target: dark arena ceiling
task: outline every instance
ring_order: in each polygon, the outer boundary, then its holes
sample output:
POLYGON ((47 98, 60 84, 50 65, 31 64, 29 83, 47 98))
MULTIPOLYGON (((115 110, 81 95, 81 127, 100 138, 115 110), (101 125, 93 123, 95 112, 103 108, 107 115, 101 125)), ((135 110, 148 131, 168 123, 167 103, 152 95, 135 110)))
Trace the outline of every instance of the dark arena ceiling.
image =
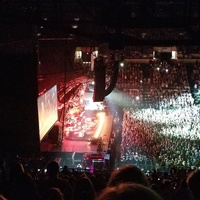
POLYGON ((87 40, 93 40, 102 43, 112 44, 118 42, 123 46, 128 45, 195 45, 199 45, 200 31, 200 0, 114 0, 0 0, 0 19, 1 23, 0 32, 0 43, 11 42, 17 40, 21 40, 33 37, 38 37, 42 39, 55 38, 55 39, 64 38, 71 40, 83 38, 87 40))

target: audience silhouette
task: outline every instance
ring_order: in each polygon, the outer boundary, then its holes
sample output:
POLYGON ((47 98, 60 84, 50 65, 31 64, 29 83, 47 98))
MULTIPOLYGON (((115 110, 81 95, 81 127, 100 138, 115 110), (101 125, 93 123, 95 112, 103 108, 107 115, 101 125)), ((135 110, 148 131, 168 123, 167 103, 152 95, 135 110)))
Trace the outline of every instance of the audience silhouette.
POLYGON ((48 163, 47 168, 47 177, 46 175, 45 179, 41 180, 39 184, 40 194, 43 196, 46 192, 46 191, 51 189, 52 188, 58 188, 63 194, 65 199, 70 199, 71 195, 72 187, 68 180, 64 179, 59 177, 59 172, 60 168, 59 164, 55 161, 52 161, 48 163))
POLYGON ((112 172, 109 180, 107 186, 116 186, 121 183, 136 183, 141 184, 145 186, 148 186, 148 181, 145 175, 137 166, 129 164, 127 164, 116 170, 115 170, 112 172))
POLYGON ((187 183, 190 191, 193 198, 193 200, 200 200, 200 171, 199 169, 197 170, 191 171, 188 176, 187 179, 187 183))
POLYGON ((123 183, 116 186, 110 187, 105 188, 102 192, 98 197, 97 200, 133 200, 131 199, 138 200, 162 200, 162 199, 156 192, 149 188, 145 186, 140 184, 128 183, 123 183))

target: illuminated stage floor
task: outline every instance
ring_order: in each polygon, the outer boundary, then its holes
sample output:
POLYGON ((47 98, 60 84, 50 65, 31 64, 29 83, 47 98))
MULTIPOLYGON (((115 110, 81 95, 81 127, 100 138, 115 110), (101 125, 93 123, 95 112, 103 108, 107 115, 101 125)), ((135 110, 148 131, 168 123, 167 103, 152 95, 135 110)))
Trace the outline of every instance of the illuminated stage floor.
MULTIPOLYGON (((91 153, 97 153, 97 144, 90 144, 92 143, 88 140, 82 139, 84 140, 76 140, 68 139, 64 136, 63 138, 62 145, 59 146, 59 147, 47 142, 42 144, 41 147, 41 151, 46 152, 72 152, 91 153)), ((112 126, 113 117, 111 116, 107 116, 106 114, 103 124, 102 129, 99 136, 100 137, 102 138, 102 144, 103 142, 102 148, 105 153, 108 149, 108 148, 112 126)))
POLYGON ((79 117, 79 115, 75 117, 71 118, 65 123, 64 134, 66 138, 66 139, 71 140, 88 141, 92 138, 98 137, 99 133, 100 132, 97 132, 98 129, 101 129, 104 122, 104 117, 106 113, 103 111, 104 112, 96 111, 85 111, 82 113, 82 117, 79 117), (97 133, 97 135, 96 136, 96 131, 97 133))
MULTIPOLYGON (((61 149, 62 152, 83 152, 96 153, 97 151, 97 145, 92 145, 90 141, 73 140, 69 140, 65 138, 64 137, 61 149)), ((110 137, 110 135, 112 127, 112 116, 105 116, 104 124, 103 125, 102 130, 99 137, 102 137, 103 143, 103 151, 107 151, 110 137)))

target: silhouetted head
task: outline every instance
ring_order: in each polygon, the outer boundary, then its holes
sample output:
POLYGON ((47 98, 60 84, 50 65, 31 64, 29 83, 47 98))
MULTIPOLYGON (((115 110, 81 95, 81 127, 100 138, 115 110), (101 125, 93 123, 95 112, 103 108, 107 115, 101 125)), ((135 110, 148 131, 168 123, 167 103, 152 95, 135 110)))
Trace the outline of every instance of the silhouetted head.
POLYGON ((136 183, 141 184, 145 186, 148 186, 148 182, 147 178, 143 172, 137 167, 135 165, 127 164, 120 168, 115 170, 112 172, 108 182, 107 186, 116 186, 121 183, 136 183))
POLYGON ((16 163, 12 166, 11 167, 9 173, 9 178, 12 182, 13 179, 14 181, 16 177, 21 174, 24 173, 25 170, 24 169, 23 165, 20 163, 18 162, 16 163))
POLYGON ((13 195, 14 199, 22 199, 20 200, 27 199, 34 199, 35 196, 36 198, 37 192, 37 187, 35 182, 31 175, 27 173, 20 173, 22 174, 18 175, 14 182, 14 188, 13 195))
POLYGON ((50 177, 54 177, 57 176, 57 175, 59 171, 59 164, 55 161, 50 161, 52 162, 48 163, 47 168, 47 173, 50 177))
POLYGON ((64 200, 64 198, 63 194, 60 190, 59 188, 51 188, 47 190, 43 196, 43 198, 41 199, 48 200, 64 200))
POLYGON ((82 177, 78 180, 77 181, 74 186, 72 194, 73 198, 73 200, 93 200, 96 196, 96 194, 92 183, 88 177, 84 176, 82 177))
POLYGON ((200 170, 196 170, 191 172, 190 173, 187 178, 187 182, 189 189, 190 190, 192 195, 194 198, 195 199, 200 199, 200 170))
POLYGON ((162 198, 154 191, 148 187, 144 186, 140 184, 130 183, 123 183, 113 187, 108 187, 103 190, 97 198, 96 200, 162 200, 162 198))

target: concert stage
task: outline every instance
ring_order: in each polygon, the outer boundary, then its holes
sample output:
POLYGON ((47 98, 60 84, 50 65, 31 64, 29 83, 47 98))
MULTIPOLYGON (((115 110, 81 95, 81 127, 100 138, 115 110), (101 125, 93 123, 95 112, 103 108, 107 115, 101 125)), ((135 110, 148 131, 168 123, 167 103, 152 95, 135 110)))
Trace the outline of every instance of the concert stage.
MULTIPOLYGON (((85 128, 85 132, 79 133, 75 131, 74 134, 69 134, 68 130, 68 126, 64 131, 63 137, 60 145, 54 144, 48 138, 41 143, 41 150, 42 154, 48 155, 52 154, 62 165, 66 164, 71 167, 77 166, 77 163, 83 165, 84 155, 90 155, 99 154, 98 147, 98 142, 101 137, 101 144, 102 149, 100 154, 105 155, 107 152, 109 147, 110 133, 111 135, 113 117, 105 112, 97 111, 99 112, 85 112, 83 117, 88 124, 89 119, 93 119, 92 124, 92 129, 91 126, 86 126, 89 128, 85 128), (98 113, 101 113, 99 117, 95 118, 96 113, 98 117, 98 113), (80 157, 77 159, 73 159, 73 157, 80 157)), ((91 160, 94 161, 96 160, 91 160)))
MULTIPOLYGON (((96 112, 97 116, 100 113, 101 113, 100 117, 94 120, 96 120, 96 122, 91 122, 92 126, 88 125, 87 127, 83 128, 81 128, 76 125, 76 130, 72 128, 68 127, 65 128, 64 131, 61 143, 62 144, 58 145, 52 142, 51 138, 47 138, 43 141, 41 143, 41 151, 44 152, 76 152, 88 152, 93 153, 97 152, 97 142, 100 138, 102 139, 102 143, 103 151, 107 151, 112 127, 112 116, 107 115, 104 112, 96 112), (71 130, 73 131, 68 131, 71 130)), ((90 115, 89 117, 85 118, 85 121, 91 120, 88 120, 95 117, 90 115)), ((79 126, 85 126, 85 123, 83 124, 79 126)), ((89 114, 87 113, 84 115, 86 116, 89 114)))
POLYGON ((77 139, 75 135, 73 140, 71 136, 70 139, 65 136, 65 137, 63 140, 61 151, 64 152, 83 152, 96 153, 97 151, 97 142, 94 141, 99 139, 97 138, 102 138, 102 150, 106 152, 108 149, 109 140, 112 127, 112 116, 104 116, 104 120, 101 128, 101 124, 99 124, 92 130, 90 130, 90 137, 87 135, 77 139), (99 131, 99 135, 96 137, 94 137, 97 131, 99 131), (99 129, 100 126, 100 131, 99 129))

